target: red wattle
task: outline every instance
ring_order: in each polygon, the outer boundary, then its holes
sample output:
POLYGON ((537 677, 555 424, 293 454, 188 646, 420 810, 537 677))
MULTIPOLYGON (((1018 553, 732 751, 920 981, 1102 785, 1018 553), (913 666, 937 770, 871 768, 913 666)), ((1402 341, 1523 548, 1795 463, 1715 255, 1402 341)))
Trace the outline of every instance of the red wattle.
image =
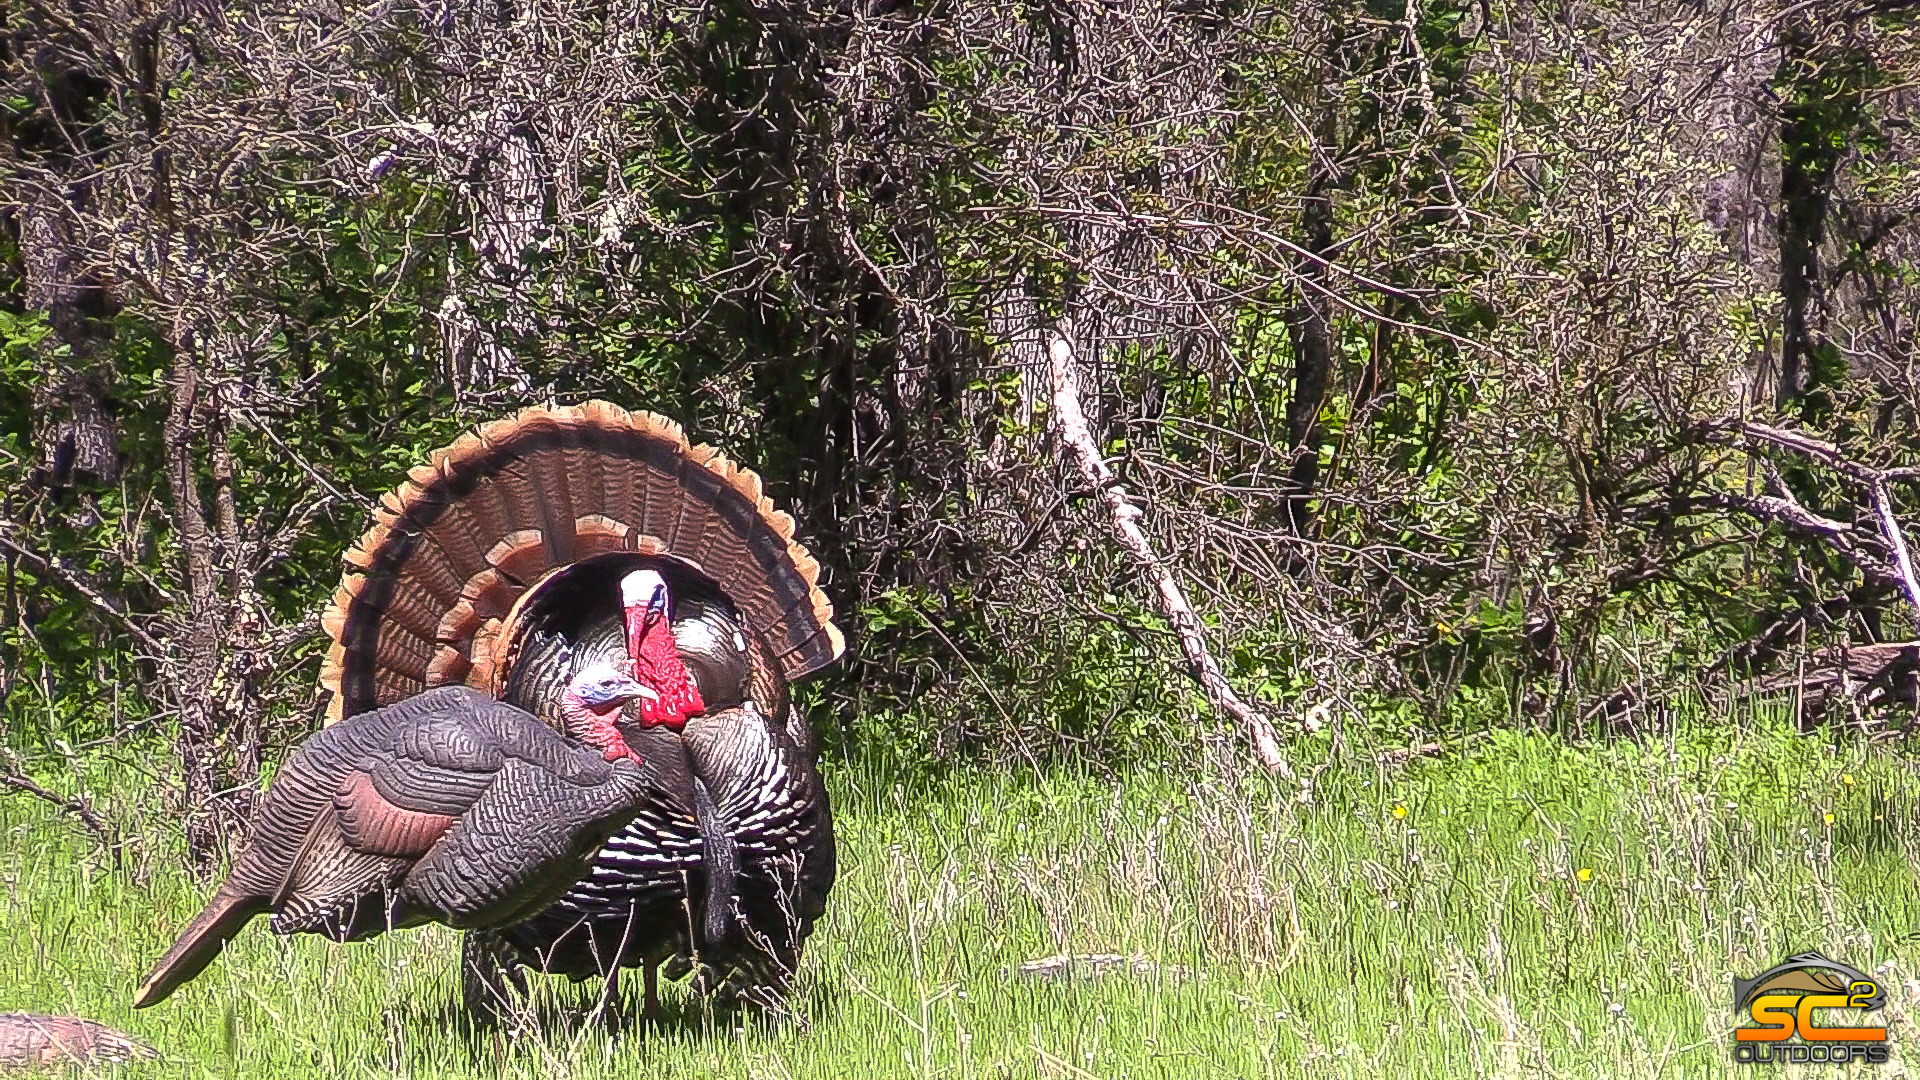
POLYGON ((596 716, 587 736, 589 743, 601 749, 603 760, 610 762, 631 758, 636 764, 643 764, 643 760, 626 742, 612 721, 606 718, 596 716))
POLYGON ((637 702, 642 726, 666 726, 678 730, 689 717, 704 711, 705 706, 697 687, 680 657, 668 621, 657 615, 651 619, 640 620, 629 619, 630 635, 630 652, 633 658, 635 679, 658 694, 658 700, 643 698, 637 702), (639 634, 630 633, 635 622, 640 623, 639 634))

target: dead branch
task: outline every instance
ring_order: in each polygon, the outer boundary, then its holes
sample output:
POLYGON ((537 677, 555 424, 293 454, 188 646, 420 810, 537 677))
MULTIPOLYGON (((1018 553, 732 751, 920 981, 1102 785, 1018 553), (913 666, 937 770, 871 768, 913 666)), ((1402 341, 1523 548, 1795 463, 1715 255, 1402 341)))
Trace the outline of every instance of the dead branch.
POLYGON ((1798 668, 1760 681, 1752 690, 1760 696, 1792 691, 1798 699, 1798 712, 1805 717, 1824 715, 1838 698, 1869 706, 1890 703, 1915 704, 1920 698, 1920 642, 1906 641, 1866 644, 1843 643, 1806 656, 1798 668))
POLYGON ((1757 422, 1743 420, 1732 430, 1749 440, 1782 448, 1819 461, 1850 477, 1865 482, 1884 475, 1881 471, 1851 460, 1834 444, 1802 433, 1757 422))
POLYGON ((1408 747, 1391 749, 1375 755, 1375 763, 1382 766, 1398 766, 1418 758, 1435 757, 1445 754, 1450 748, 1446 743, 1430 742, 1408 747))
POLYGON ((1717 491, 1702 498, 1701 505, 1740 513, 1764 524, 1776 525, 1795 537, 1822 542, 1851 562, 1869 579, 1891 586, 1899 586, 1898 574, 1891 565, 1865 549, 1857 541, 1864 535, 1853 525, 1815 514, 1789 496, 1751 496, 1717 491))
POLYGON ((91 799, 82 791, 69 799, 38 783, 21 771, 17 761, 8 753, 5 772, 0 772, 0 786, 40 799, 73 816, 109 851, 114 850, 118 842, 118 837, 113 827, 94 806, 91 799))
POLYGON ((1769 477, 1776 494, 1765 496, 1721 495, 1718 500, 1724 505, 1782 525, 1802 535, 1821 540, 1855 563, 1865 575, 1898 587, 1915 612, 1920 617, 1920 584, 1907 541, 1893 509, 1889 482, 1906 479, 1911 470, 1877 468, 1852 459, 1838 445, 1795 431, 1750 421, 1732 421, 1709 428, 1708 439, 1736 445, 1754 455, 1757 444, 1782 449, 1824 465, 1867 490, 1877 529, 1870 531, 1816 514, 1797 501, 1770 465, 1769 477), (1887 557, 1883 560, 1861 549, 1855 538, 1870 537, 1884 547, 1887 557))
POLYGON ((159 1055, 154 1048, 141 1040, 95 1021, 76 1017, 14 1012, 0 1014, 0 1071, 26 1070, 71 1065, 91 1071, 106 1063, 155 1058, 159 1055))
POLYGON ((1080 403, 1080 391, 1071 342, 1057 332, 1048 335, 1054 424, 1088 483, 1095 487, 1108 509, 1119 540, 1157 587, 1162 609, 1178 633, 1189 669, 1215 709, 1245 726, 1261 765, 1290 779, 1294 774, 1282 755, 1271 721, 1238 697, 1207 647, 1202 625, 1168 567, 1160 560, 1138 522, 1141 514, 1098 451, 1080 403))
POLYGON ((1903 591, 1916 612, 1920 614, 1920 583, 1916 582, 1915 570, 1908 545, 1893 510, 1889 488, 1883 476, 1876 475, 1869 483, 1869 491, 1882 534, 1892 551, 1903 591))

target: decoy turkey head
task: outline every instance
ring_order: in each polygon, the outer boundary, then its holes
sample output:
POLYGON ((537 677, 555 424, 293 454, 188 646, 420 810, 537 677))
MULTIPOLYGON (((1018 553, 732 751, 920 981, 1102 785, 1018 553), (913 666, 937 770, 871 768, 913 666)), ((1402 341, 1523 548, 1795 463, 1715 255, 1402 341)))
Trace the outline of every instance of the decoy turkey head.
POLYGON ((678 732, 689 718, 706 710, 699 689, 680 656, 671 625, 671 597, 664 579, 656 570, 644 569, 629 573, 622 581, 622 598, 629 654, 635 678, 656 695, 639 699, 639 718, 642 727, 663 726, 678 732))
POLYGON ((561 700, 559 708, 566 734, 600 751, 605 760, 614 761, 624 757, 639 763, 643 760, 626 742, 614 723, 625 705, 634 699, 644 702, 658 695, 612 663, 601 660, 588 665, 574 676, 561 700))

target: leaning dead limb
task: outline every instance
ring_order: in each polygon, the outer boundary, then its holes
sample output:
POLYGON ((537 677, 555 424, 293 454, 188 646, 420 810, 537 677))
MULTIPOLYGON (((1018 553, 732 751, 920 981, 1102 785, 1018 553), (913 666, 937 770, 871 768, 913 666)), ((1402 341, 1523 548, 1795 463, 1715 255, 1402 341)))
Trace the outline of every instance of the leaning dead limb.
POLYGON ((1083 475, 1107 507, 1120 542, 1156 586, 1163 611, 1176 630, 1190 671, 1215 709, 1239 722, 1247 731, 1260 764, 1290 779, 1294 774, 1283 757, 1271 721, 1237 696, 1207 647, 1201 623, 1168 567, 1159 559, 1139 524, 1140 512, 1099 453, 1081 408, 1079 383, 1071 343, 1058 333, 1050 333, 1048 348, 1051 373, 1053 422, 1083 475))
POLYGON ((1766 467, 1772 493, 1764 496, 1722 495, 1715 501, 1759 519, 1772 522, 1800 534, 1819 539, 1855 564, 1867 577, 1896 586, 1920 618, 1920 582, 1907 539, 1893 509, 1890 482, 1914 480, 1917 472, 1911 468, 1880 469, 1852 459, 1838 446, 1803 433, 1752 421, 1736 420, 1713 425, 1706 432, 1710 439, 1735 445, 1756 456, 1759 445, 1773 447, 1819 463, 1866 489, 1873 514, 1873 528, 1822 517, 1798 502, 1775 468, 1766 467))
POLYGON ((1909 547, 1892 508, 1891 494, 1884 476, 1875 476, 1869 485, 1871 499, 1882 533, 1893 555, 1903 591, 1916 613, 1920 615, 1920 581, 1916 581, 1916 574, 1909 547))

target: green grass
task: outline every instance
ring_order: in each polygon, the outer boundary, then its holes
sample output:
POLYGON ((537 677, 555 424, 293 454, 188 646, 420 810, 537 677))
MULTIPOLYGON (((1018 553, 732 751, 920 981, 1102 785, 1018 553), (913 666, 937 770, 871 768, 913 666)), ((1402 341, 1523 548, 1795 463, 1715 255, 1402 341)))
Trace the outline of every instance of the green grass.
MULTIPOLYGON (((1890 961, 1888 1018, 1896 1061, 1920 1041, 1913 1015, 1920 1004, 1919 778, 1899 753, 1796 735, 1772 722, 1752 721, 1643 742, 1574 749, 1552 738, 1496 732, 1445 756, 1389 765, 1362 754, 1332 763, 1306 806, 1291 788, 1145 773, 1118 780, 971 775, 911 790, 835 772, 843 876, 808 957, 800 998, 813 1030, 769 1032, 681 1021, 616 1037, 582 1019, 588 989, 554 984, 544 1035, 470 1045, 453 1032, 457 940, 437 927, 349 947, 275 938, 257 923, 199 981, 153 1011, 131 1012, 130 992, 205 891, 171 866, 172 833, 150 823, 118 871, 63 819, 34 801, 0 800, 6 846, 0 858, 0 1008, 89 1015, 150 1040, 165 1056, 126 1070, 143 1075, 815 1077, 1562 1076, 1747 1075, 1730 1064, 1731 982, 1809 948, 1872 970, 1890 961), (1009 973, 1018 962, 1059 952, 1142 954, 1165 966, 1159 976, 1035 983, 1009 973)), ((1295 747, 1310 762, 1323 742, 1295 747)))

